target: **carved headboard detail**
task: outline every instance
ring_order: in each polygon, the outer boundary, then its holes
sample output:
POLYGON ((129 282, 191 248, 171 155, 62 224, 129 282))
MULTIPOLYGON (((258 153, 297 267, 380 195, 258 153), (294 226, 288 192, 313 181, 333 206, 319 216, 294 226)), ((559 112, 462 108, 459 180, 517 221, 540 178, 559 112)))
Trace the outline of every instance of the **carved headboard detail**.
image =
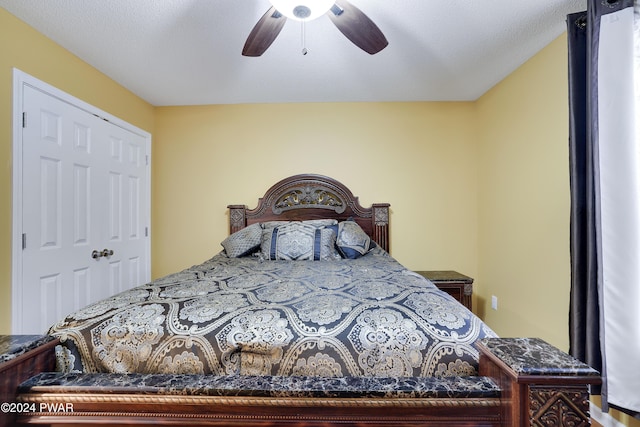
POLYGON ((344 201, 339 195, 332 193, 330 189, 325 188, 322 186, 317 186, 313 187, 309 185, 301 189, 295 188, 277 198, 272 207, 273 213, 280 214, 287 210, 303 208, 314 208, 329 209, 341 214, 346 208, 344 201))
POLYGON ((331 218, 341 221, 351 218, 356 221, 371 238, 385 250, 389 252, 389 203, 377 203, 368 208, 361 207, 357 197, 343 184, 330 177, 312 174, 302 174, 286 178, 273 185, 258 201, 256 209, 250 209, 245 205, 229 205, 230 233, 233 233, 253 223, 278 220, 299 220, 331 218))

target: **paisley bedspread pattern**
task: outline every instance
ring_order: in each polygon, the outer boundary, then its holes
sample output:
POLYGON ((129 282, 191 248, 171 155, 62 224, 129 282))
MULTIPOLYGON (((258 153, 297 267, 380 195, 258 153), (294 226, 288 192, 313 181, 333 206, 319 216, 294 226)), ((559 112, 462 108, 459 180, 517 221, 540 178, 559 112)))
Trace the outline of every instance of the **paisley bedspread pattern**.
POLYGON ((409 271, 377 247, 367 255, 354 260, 305 261, 262 261, 256 257, 230 258, 221 253, 204 263, 119 294, 73 313, 52 327, 50 333, 61 338, 64 346, 57 351, 59 370, 85 372, 274 375, 389 377, 424 376, 463 376, 477 374, 478 353, 474 346, 475 340, 495 335, 481 320, 425 279, 409 271))

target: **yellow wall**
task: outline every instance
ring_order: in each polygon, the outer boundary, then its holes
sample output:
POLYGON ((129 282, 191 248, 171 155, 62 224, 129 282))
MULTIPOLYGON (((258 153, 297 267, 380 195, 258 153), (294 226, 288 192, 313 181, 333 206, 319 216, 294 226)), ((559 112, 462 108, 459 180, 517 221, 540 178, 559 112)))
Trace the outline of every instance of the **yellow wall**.
POLYGON ((477 297, 481 304, 478 309, 500 336, 538 336, 566 351, 568 347, 568 315, 570 280, 569 233, 569 217, 570 201, 568 167, 568 105, 566 35, 556 40, 487 93, 477 102, 478 121, 481 125, 479 159, 479 244, 478 248, 479 282, 477 297), (498 296, 498 311, 490 309, 491 295, 498 296))
POLYGON ((376 202, 391 202, 391 250, 393 255, 411 269, 455 269, 474 276, 477 271, 477 147, 474 105, 469 103, 328 103, 324 104, 290 104, 171 107, 157 109, 153 164, 155 172, 153 195, 153 277, 159 276, 207 259, 221 249, 220 243, 228 233, 227 204, 245 204, 252 208, 270 185, 287 176, 299 173, 317 173, 332 176, 347 184, 366 206, 376 202))
POLYGON ((134 95, 113 81, 16 18, 0 7, 0 184, 0 334, 10 334, 11 304, 11 256, 12 216, 11 204, 12 196, 11 188, 12 178, 12 117, 13 67, 17 68, 134 125, 149 132, 153 132, 154 122, 154 110, 152 106, 134 95))

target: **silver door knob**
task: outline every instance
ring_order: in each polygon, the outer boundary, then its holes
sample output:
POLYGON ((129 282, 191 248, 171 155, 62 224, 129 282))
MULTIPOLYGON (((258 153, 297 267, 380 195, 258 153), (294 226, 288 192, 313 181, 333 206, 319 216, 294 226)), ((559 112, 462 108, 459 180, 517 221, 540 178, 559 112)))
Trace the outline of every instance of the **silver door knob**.
POLYGON ((114 253, 114 251, 109 249, 105 249, 101 252, 101 256, 106 257, 112 256, 114 253))
POLYGON ((102 252, 96 251, 98 250, 93 250, 91 254, 91 256, 93 259, 97 259, 101 257, 102 256, 102 252))

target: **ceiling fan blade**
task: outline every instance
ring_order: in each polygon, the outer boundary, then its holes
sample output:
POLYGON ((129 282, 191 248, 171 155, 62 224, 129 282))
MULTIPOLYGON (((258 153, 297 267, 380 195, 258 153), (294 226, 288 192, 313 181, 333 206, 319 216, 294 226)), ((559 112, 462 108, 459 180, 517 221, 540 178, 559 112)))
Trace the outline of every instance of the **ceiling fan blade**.
POLYGON ((336 0, 334 5, 327 14, 335 25, 350 41, 363 50, 372 55, 379 52, 387 46, 388 42, 384 35, 377 25, 360 10, 346 0, 336 0))
POLYGON ((262 17, 253 28, 247 39, 243 48, 242 55, 252 57, 261 56, 270 46, 280 33, 286 21, 286 17, 277 11, 275 7, 271 7, 262 17))

